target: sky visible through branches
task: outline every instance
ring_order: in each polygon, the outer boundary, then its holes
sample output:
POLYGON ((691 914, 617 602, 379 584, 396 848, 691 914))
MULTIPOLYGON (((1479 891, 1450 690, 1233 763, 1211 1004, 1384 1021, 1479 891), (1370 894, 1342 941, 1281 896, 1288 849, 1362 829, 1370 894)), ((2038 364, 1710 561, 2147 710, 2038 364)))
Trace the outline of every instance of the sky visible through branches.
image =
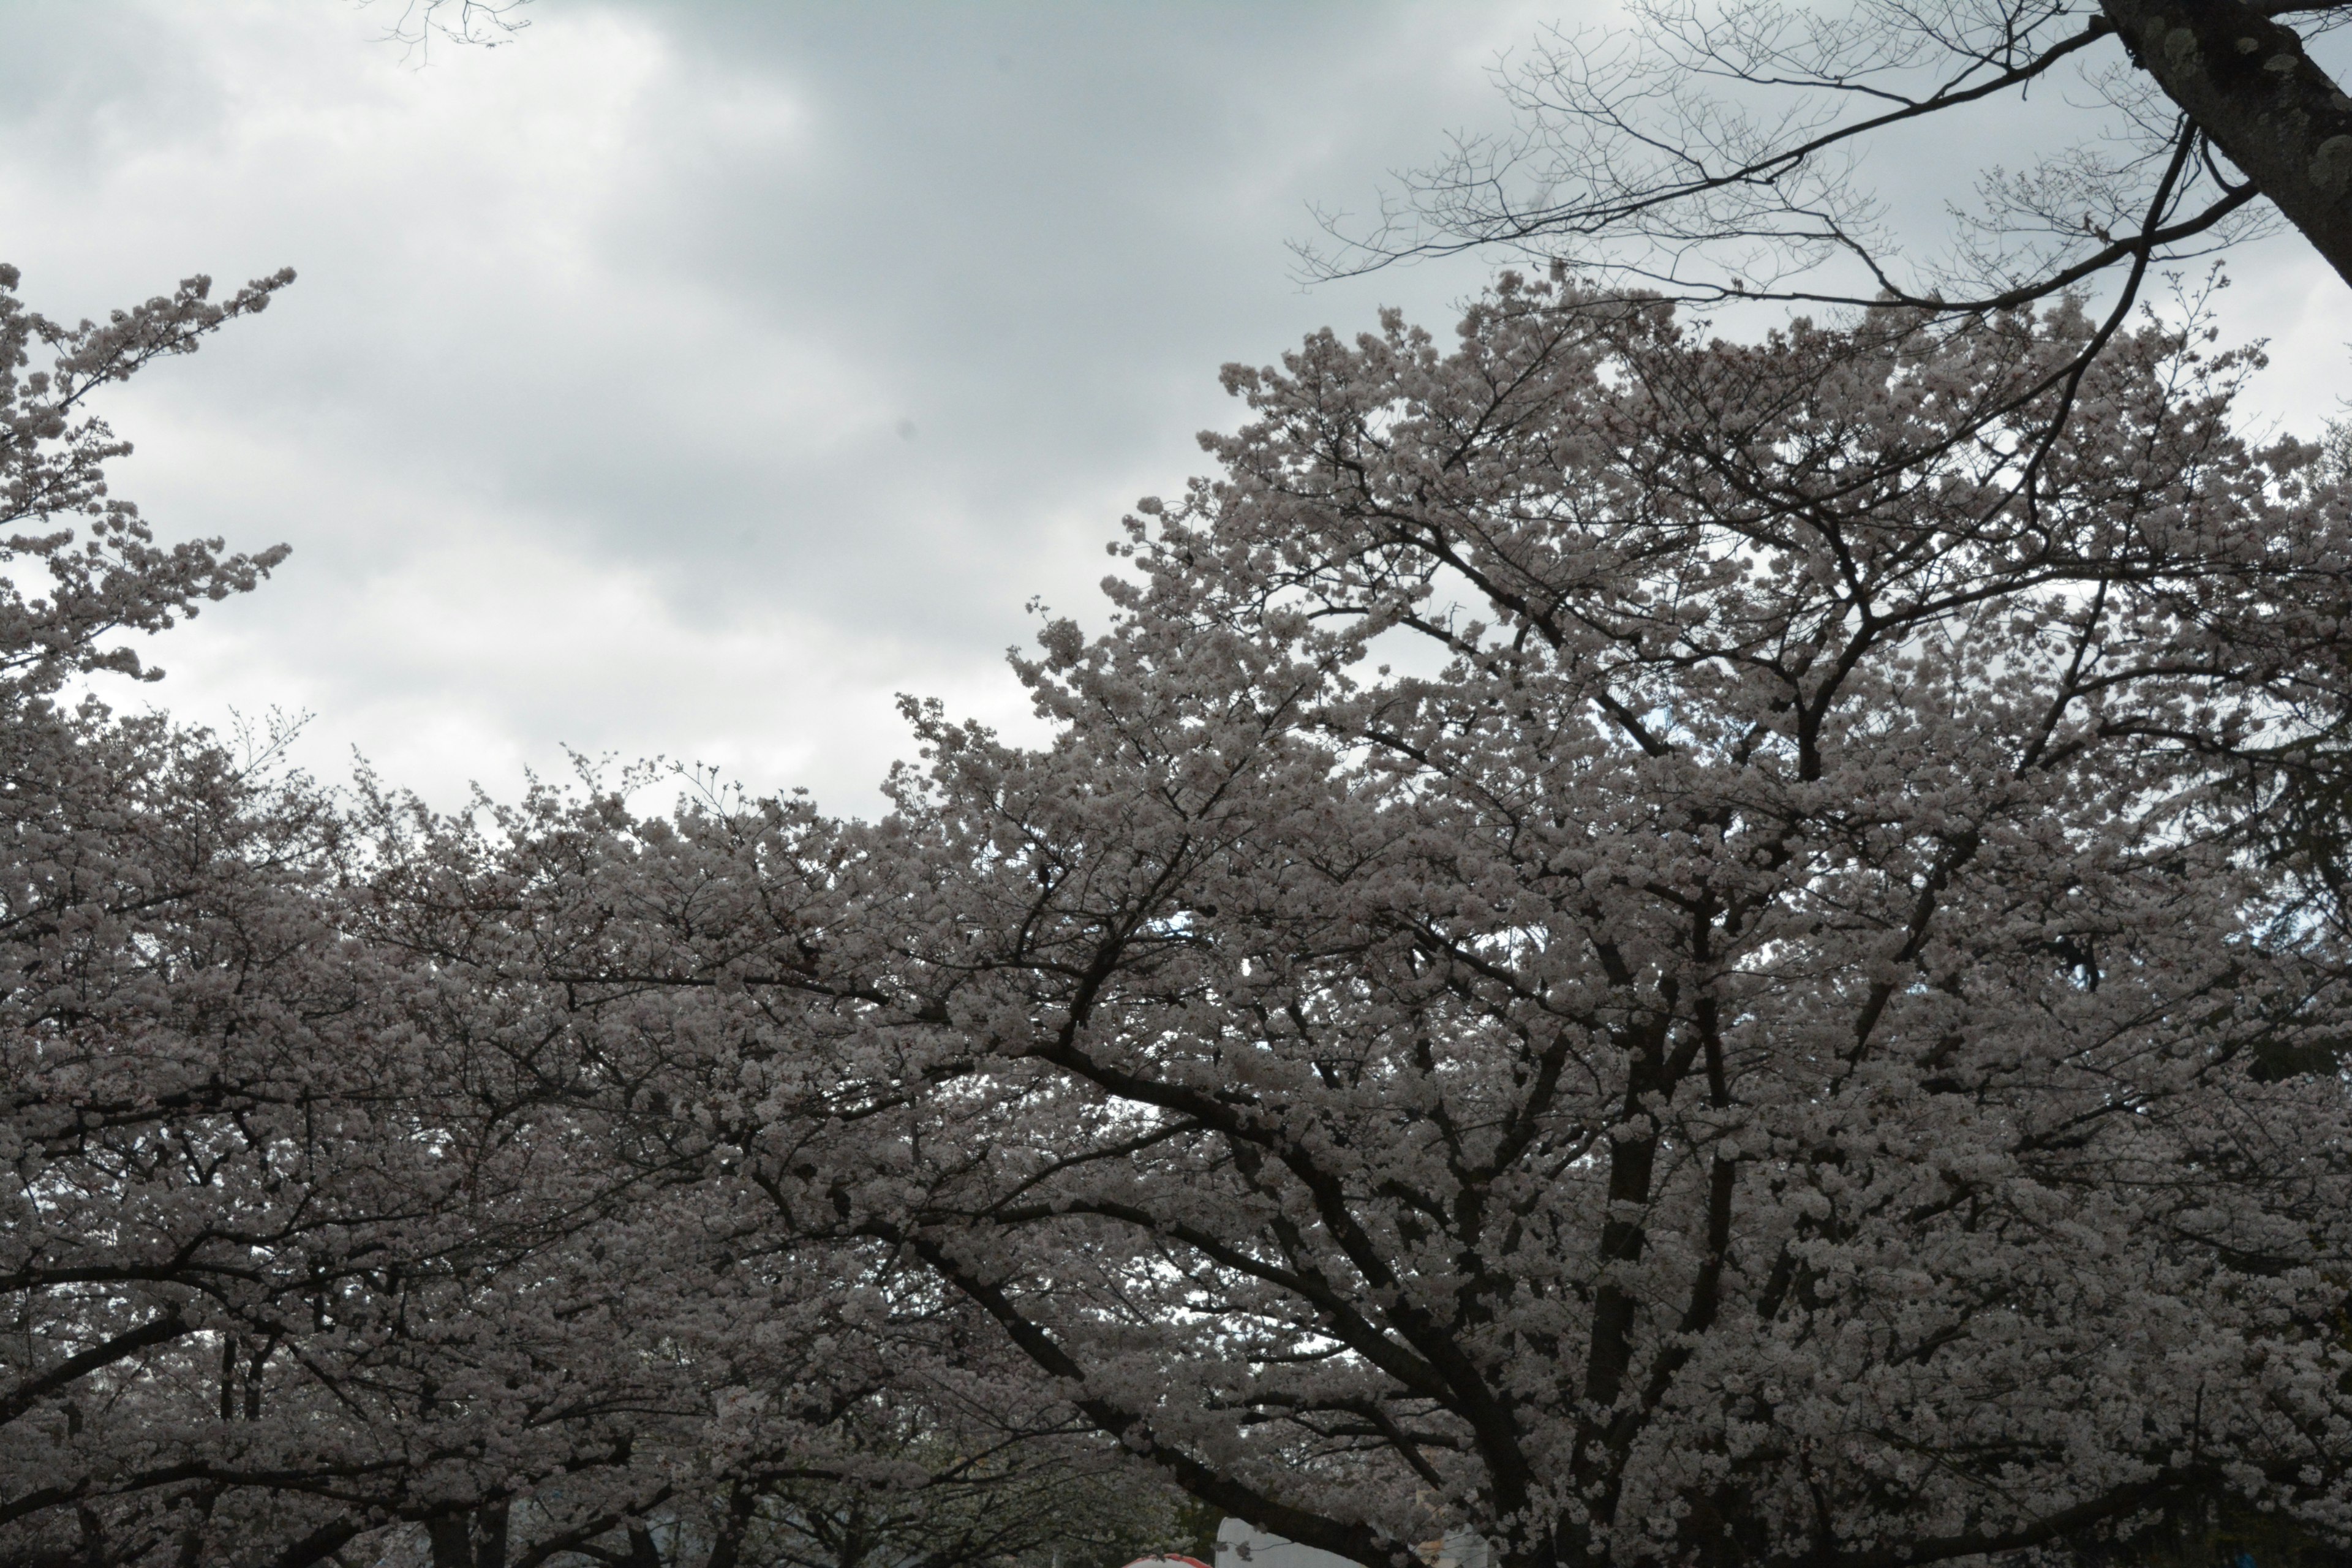
MULTIPOLYGON (((1436 326, 1484 278, 1477 258, 1301 289, 1285 245, 1314 232, 1313 206, 1370 210, 1391 171, 1425 163, 1446 132, 1501 127, 1489 71, 1549 25, 1607 22, 1591 3, 1094 8, 1030 4, 946 10, 546 3, 510 47, 408 53, 382 42, 383 7, 257 3, 37 7, 15 19, 0 80, 0 196, 12 218, 1 249, 52 314, 95 312, 203 269, 229 284, 291 265, 302 275, 265 324, 122 393, 111 410, 141 448, 118 474, 166 537, 222 533, 234 547, 295 546, 276 584, 175 637, 154 701, 215 726, 278 706, 315 712, 297 754, 331 779, 362 750, 388 779, 455 805, 470 781, 511 796, 527 768, 561 773, 565 750, 710 762, 759 791, 807 784, 827 808, 871 813, 884 768, 910 748, 892 696, 908 690, 1026 733, 1025 702, 999 656, 1034 633, 1028 599, 1087 617, 1120 512, 1203 468, 1191 432, 1236 419, 1214 376, 1224 360, 1264 361, 1318 324, 1356 331, 1384 303, 1436 326)), ((2338 282, 2291 237, 2236 254, 2226 329, 2274 340, 2252 406, 2306 434, 2332 409, 2351 328, 2338 282)), ((1990 151, 1962 168, 1906 167, 1882 187, 1930 221, 1990 151)), ((2022 153, 2038 131, 2032 111, 2011 126, 2022 153)))

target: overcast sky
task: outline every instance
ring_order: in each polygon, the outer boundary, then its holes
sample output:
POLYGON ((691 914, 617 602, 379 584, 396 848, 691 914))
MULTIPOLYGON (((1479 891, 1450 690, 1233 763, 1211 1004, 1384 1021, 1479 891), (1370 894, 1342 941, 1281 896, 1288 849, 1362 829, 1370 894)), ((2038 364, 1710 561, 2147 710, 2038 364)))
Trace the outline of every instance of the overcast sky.
MULTIPOLYGON (((1448 131, 1501 124, 1488 68, 1580 0, 1309 3, 632 4, 540 0, 511 46, 411 57, 375 40, 389 16, 337 0, 7 0, 0 23, 0 258, 22 267, 26 302, 56 317, 100 313, 202 269, 227 286, 290 264, 301 278, 268 311, 121 391, 106 410, 139 450, 116 477, 163 534, 295 547, 273 582, 156 646, 170 679, 129 696, 217 726, 231 711, 309 710, 301 759, 334 777, 359 748, 386 778, 454 805, 471 780, 511 796, 528 768, 561 773, 564 749, 709 762, 760 791, 806 784, 831 808, 870 812, 887 762, 908 752, 892 694, 909 690, 1019 731, 1026 708, 1000 656, 1034 629, 1030 598, 1091 620, 1104 544, 1137 496, 1172 490, 1201 466, 1192 432, 1234 419, 1215 376, 1225 360, 1267 361, 1318 325, 1360 329, 1382 302, 1441 325, 1485 268, 1423 268, 1301 290, 1284 244, 1311 233, 1307 205, 1368 206, 1391 169, 1428 161, 1448 131)), ((2297 245, 2273 243, 2235 261, 2231 328, 2273 336, 2277 363, 2255 394, 2268 416, 2310 432, 2343 387, 2352 297, 2297 245)))

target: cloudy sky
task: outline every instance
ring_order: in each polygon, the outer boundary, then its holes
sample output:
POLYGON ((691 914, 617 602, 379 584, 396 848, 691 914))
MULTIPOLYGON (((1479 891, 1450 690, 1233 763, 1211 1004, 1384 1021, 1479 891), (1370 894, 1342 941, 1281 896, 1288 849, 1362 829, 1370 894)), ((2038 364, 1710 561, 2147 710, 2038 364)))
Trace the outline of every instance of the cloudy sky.
MULTIPOLYGON (((147 296, 199 269, 230 284, 292 264, 301 279, 265 314, 121 391, 106 411, 140 449, 116 479, 165 534, 295 547, 275 581, 159 645, 170 679, 131 697, 217 726, 232 712, 309 711, 301 760, 338 777, 356 747, 389 779, 455 805, 473 780, 502 796, 577 751, 709 762, 761 791, 804 784, 836 810, 870 811, 887 763, 908 750, 892 694, 908 690, 1020 731, 1026 708, 1000 656, 1032 632, 1031 598, 1086 618, 1121 512, 1197 470, 1193 431, 1234 418, 1215 375, 1227 359, 1266 360, 1318 325, 1362 326, 1382 302, 1439 322, 1482 276, 1473 262, 1301 289, 1285 243, 1311 234, 1308 205, 1367 207, 1391 169, 1428 161, 1449 131, 1500 128, 1488 69, 1547 21, 1603 16, 1603 0, 761 4, 538 2, 511 46, 415 56, 376 41, 398 0, 359 10, 345 0, 8 0, 0 59, 0 244, 33 308, 70 319, 147 296)), ((2278 361, 2256 390, 2265 416, 2310 431, 2341 390, 2352 297, 2296 245, 2272 243, 2235 262, 2230 327, 2273 336, 2278 361)))

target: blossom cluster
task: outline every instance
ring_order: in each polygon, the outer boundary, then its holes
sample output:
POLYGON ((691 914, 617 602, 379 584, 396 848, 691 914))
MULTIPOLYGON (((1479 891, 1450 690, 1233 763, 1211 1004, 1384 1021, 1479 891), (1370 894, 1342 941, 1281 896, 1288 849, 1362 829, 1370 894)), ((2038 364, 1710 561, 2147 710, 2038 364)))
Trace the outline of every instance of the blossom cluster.
MULTIPOLYGON (((77 653, 267 569, 94 514, 83 597, 23 602, 5 733, 5 1244, 0 1531, 116 1562, 320 1562, 353 1542, 412 1541, 440 1563, 816 1561, 831 1510, 920 1499, 976 1563, 1045 1550, 1046 1536, 981 1540, 971 1520, 1055 1517, 1118 1541, 1167 1486, 1265 1531, 1378 1565, 1466 1530, 1509 1568, 1654 1563, 1896 1564, 2095 1546, 2225 1498, 2352 1533, 2352 1108, 2346 1100, 2345 730, 2352 683, 2352 485, 2309 447, 2240 435, 2231 400, 2250 358, 2154 320, 2084 357, 2095 327, 2070 305, 1958 323, 1887 310, 1729 343, 1654 303, 1506 276, 1444 345, 1396 318, 1225 376, 1251 419, 1204 442, 1216 472, 1129 519, 1100 632, 1055 620, 1017 666, 1053 735, 1029 748, 910 703, 921 750, 872 823, 710 787, 651 817, 594 782, 451 818, 367 784, 350 799, 233 766, 208 739, 50 700, 77 653)), ((16 389, 22 493, 100 498, 53 405, 90 370, 16 389)), ((198 286, 115 325, 52 338, 84 362, 218 325, 198 286)), ((58 568, 65 531, 10 546, 58 568)))

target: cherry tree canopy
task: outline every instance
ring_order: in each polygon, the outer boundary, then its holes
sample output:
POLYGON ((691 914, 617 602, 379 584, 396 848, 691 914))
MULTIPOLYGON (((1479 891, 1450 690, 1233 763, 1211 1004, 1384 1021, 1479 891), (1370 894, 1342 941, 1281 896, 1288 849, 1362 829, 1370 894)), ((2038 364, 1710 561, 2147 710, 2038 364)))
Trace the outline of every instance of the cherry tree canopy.
POLYGON ((773 1218, 764 1193, 709 1170, 709 1137, 644 1117, 632 1058, 665 1037, 660 1008, 578 1022, 538 901, 624 847, 602 804, 578 823, 542 794, 485 830, 373 786, 341 798, 157 714, 123 718, 65 688, 90 671, 153 678, 118 634, 159 631, 260 579, 285 552, 230 556, 216 539, 165 547, 106 484, 105 463, 129 450, 89 408, 94 394, 267 304, 284 274, 215 303, 205 279, 102 322, 67 328, 22 309, 0 268, 0 521, 23 530, 0 546, 0 1558, 26 1564, 313 1564, 350 1551, 473 1568, 608 1561, 733 1568, 751 1552, 850 1565, 919 1540, 939 1568, 1091 1546, 1132 1555, 1172 1530, 1167 1499, 1048 1388, 958 1294, 845 1256, 820 1271, 762 1249, 773 1218))
POLYGON ((1104 635, 1055 620, 1020 668, 1056 737, 1029 750, 915 706, 927 752, 878 824, 715 794, 662 821, 552 792, 457 822, 363 788, 356 806, 257 775, 205 738, 58 700, 77 671, 140 668, 108 640, 251 584, 271 560, 155 544, 99 473, 117 447, 79 400, 268 298, 183 293, 76 331, 9 310, 0 428, 20 582, 2 598, 0 1126, 12 1174, 0 1262, 0 1548, 25 1561, 316 1563, 360 1539, 477 1568, 659 1560, 717 1568, 823 1541, 823 1519, 1053 1494, 1118 1540, 1118 1479, 1137 1465, 1278 1534, 1381 1563, 1448 1526, 1475 1530, 1514 1568, 1687 1561, 1870 1566, 2090 1542, 2225 1492, 2352 1536, 2352 1279, 2341 755, 2352 656, 2352 481, 2294 441, 2251 445, 2231 425, 2237 355, 2185 325, 2115 331, 2064 306, 1948 325, 1896 310, 1726 344, 1651 303, 1506 278, 1445 349, 1398 319, 1227 377, 1255 418, 1208 444, 1220 471, 1130 521, 1104 635), (1036 1491, 1042 1456, 1067 1456, 1079 1485, 1036 1491), (45 338, 58 367, 13 379, 45 338))
POLYGON ((1939 331, 1896 313, 1731 345, 1649 307, 1509 279, 1471 311, 1450 352, 1399 320, 1226 375, 1255 421, 1208 444, 1219 472, 1131 521, 1106 635, 1053 621, 1024 674, 1058 737, 1029 751, 919 708, 929 765, 899 773, 892 817, 843 826, 789 804, 640 825, 600 866, 541 882, 566 986, 714 1175, 763 1194, 774 1239, 815 1272, 912 1268, 981 1307, 1047 1386, 1205 1501, 1288 1537, 1378 1563, 1446 1524, 1479 1531, 1514 1568, 1640 1561, 1892 1564, 2088 1540, 2225 1489, 2347 1530, 2352 1358, 2339 1331, 2352 1253, 2339 912, 2326 877, 2274 826, 2345 713, 2352 497, 2295 443, 2252 447, 2229 423, 2239 355, 2203 356, 2201 332, 2147 324, 2087 363, 2066 418, 2050 382, 2095 329, 2070 307, 1939 331))
POLYGON ((626 1468, 632 1447, 709 1419, 709 1391, 644 1352, 649 1336, 695 1331, 677 1283, 708 1264, 656 1193, 612 1203, 612 1163, 530 1064, 530 1009, 424 962, 380 910, 360 832, 339 802, 157 714, 123 718, 63 689, 88 671, 152 676, 115 634, 158 631, 257 580, 284 554, 225 555, 219 540, 159 546, 134 508, 108 493, 103 465, 129 449, 89 410, 91 395, 266 304, 283 274, 215 303, 204 279, 102 322, 66 328, 22 310, 0 268, 0 521, 22 531, 0 542, 10 573, 0 593, 0 1555, 16 1563, 313 1563, 380 1525, 474 1514, 553 1474, 576 1477, 556 1531, 651 1496, 662 1483, 626 1468))

